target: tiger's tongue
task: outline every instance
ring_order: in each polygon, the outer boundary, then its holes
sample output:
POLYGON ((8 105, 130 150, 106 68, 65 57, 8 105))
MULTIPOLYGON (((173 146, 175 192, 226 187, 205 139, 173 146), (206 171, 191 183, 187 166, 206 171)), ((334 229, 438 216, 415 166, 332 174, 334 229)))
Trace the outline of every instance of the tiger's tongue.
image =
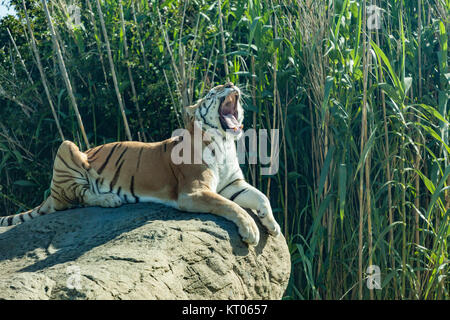
POLYGON ((231 114, 225 114, 227 115, 223 115, 223 117, 228 128, 233 129, 233 133, 234 133, 238 134, 240 132, 241 128, 241 126, 235 117, 231 114))

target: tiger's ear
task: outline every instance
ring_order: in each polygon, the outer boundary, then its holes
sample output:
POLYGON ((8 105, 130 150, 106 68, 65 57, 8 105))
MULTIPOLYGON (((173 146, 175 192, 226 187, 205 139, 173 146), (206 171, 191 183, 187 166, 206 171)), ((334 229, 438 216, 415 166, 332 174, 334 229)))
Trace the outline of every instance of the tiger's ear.
POLYGON ((185 127, 195 119, 195 113, 196 109, 200 106, 201 102, 201 101, 193 105, 184 107, 183 110, 183 121, 185 125, 185 127))
POLYGON ((184 107, 184 111, 187 116, 189 117, 193 117, 195 114, 195 110, 197 109, 198 105, 197 103, 196 105, 192 105, 190 106, 184 107))

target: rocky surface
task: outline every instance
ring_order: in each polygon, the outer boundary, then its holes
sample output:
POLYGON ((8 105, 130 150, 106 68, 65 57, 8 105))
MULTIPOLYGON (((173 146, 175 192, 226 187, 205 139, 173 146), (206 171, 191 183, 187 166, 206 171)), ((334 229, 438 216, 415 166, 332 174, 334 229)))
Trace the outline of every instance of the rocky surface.
POLYGON ((235 225, 225 219, 209 214, 196 214, 186 213, 157 204, 135 204, 113 209, 93 208, 82 208, 58 212, 37 218, 17 226, 5 228, 0 227, 0 299, 280 299, 286 289, 290 273, 290 257, 285 240, 282 236, 276 238, 269 236, 262 225, 258 223, 261 233, 260 243, 255 247, 249 247, 241 241, 235 225))

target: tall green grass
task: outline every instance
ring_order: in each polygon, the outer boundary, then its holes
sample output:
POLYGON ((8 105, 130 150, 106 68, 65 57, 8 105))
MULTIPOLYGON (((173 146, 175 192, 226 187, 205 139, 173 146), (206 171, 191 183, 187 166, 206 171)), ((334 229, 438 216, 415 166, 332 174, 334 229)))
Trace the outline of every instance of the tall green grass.
POLYGON ((10 214, 38 204, 48 191, 52 160, 63 135, 85 149, 87 145, 126 139, 156 141, 167 137, 182 124, 181 107, 192 103, 215 85, 230 80, 240 86, 245 94, 246 128, 280 129, 280 169, 275 176, 260 175, 260 165, 244 165, 243 169, 249 181, 269 195, 276 218, 280 222, 291 252, 292 270, 285 299, 450 299, 449 260, 450 213, 449 108, 448 34, 450 2, 446 0, 339 0, 329 1, 295 0, 180 1, 110 0, 81 1, 51 0, 47 2, 48 17, 40 0, 25 1, 30 23, 26 19, 23 1, 12 0, 19 17, 6 17, 0 21, 0 196, 3 214, 10 214), (382 289, 369 290, 370 265, 379 266, 382 289), (70 5, 76 3, 80 8, 82 25, 73 25, 70 5), (374 10, 366 11, 372 4, 380 8, 380 27, 373 28, 374 10))

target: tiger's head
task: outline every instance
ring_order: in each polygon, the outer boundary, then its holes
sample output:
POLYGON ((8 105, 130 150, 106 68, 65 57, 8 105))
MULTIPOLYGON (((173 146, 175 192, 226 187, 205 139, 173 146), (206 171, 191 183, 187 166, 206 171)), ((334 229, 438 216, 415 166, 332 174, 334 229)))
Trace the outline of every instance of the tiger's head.
POLYGON ((211 132, 224 137, 231 137, 236 140, 240 138, 243 132, 244 111, 240 103, 241 93, 238 87, 236 87, 233 83, 229 82, 224 85, 220 85, 213 88, 194 106, 186 107, 186 111, 190 116, 191 120, 198 121, 202 124, 202 130, 211 132))

